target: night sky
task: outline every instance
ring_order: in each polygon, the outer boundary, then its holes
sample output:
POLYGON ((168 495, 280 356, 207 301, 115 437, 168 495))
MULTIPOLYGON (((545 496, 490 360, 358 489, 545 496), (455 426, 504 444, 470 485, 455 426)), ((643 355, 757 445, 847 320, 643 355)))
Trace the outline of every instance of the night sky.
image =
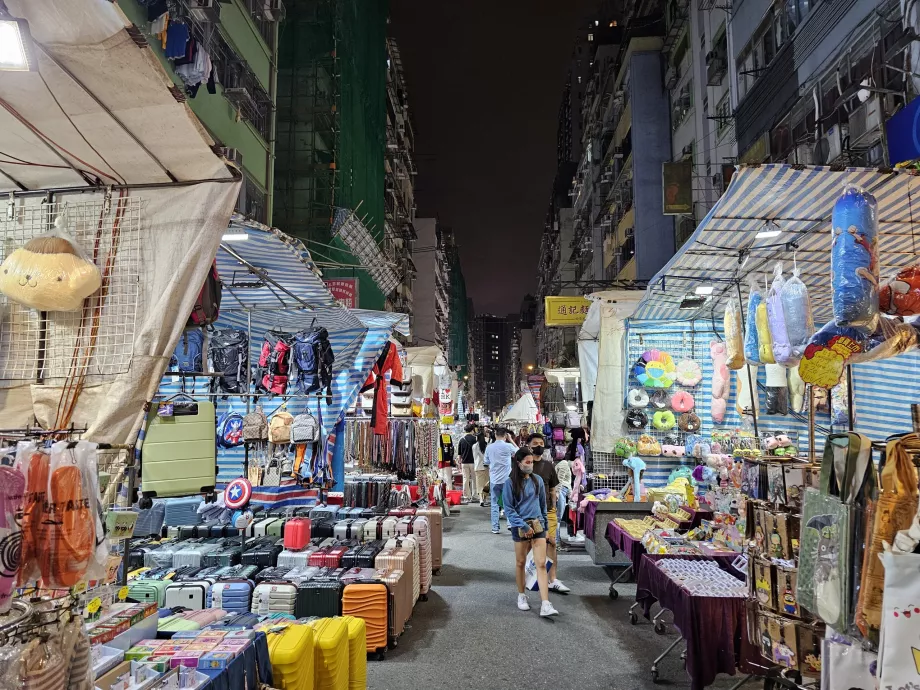
POLYGON ((577 21, 590 3, 561 0, 391 0, 391 32, 399 45, 405 69, 411 115, 416 135, 416 199, 419 217, 437 216, 442 224, 453 229, 458 240, 467 289, 477 313, 517 313, 523 295, 535 291, 541 237, 556 167, 556 125, 566 70, 571 55, 577 21))

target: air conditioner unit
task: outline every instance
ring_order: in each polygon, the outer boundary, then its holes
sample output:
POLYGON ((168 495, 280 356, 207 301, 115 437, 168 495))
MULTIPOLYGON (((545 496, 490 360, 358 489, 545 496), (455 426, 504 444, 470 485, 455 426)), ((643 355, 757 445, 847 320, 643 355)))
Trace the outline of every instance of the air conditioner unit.
POLYGON ((251 96, 247 89, 242 87, 238 87, 234 88, 224 88, 223 93, 224 97, 232 103, 239 106, 252 100, 251 96))
POLYGON ((243 155, 237 148, 224 147, 220 147, 220 155, 229 162, 237 166, 242 166, 243 159, 243 155))
POLYGON ((842 155, 842 135, 840 126, 836 125, 828 128, 826 134, 815 143, 813 159, 815 164, 820 165, 826 165, 831 163, 842 155))
POLYGON ((727 71, 727 57, 723 51, 719 50, 713 50, 706 55, 707 77, 707 83, 711 86, 717 86, 721 83, 727 71))
POLYGON ((189 13, 191 18, 199 22, 208 23, 215 23, 219 21, 220 17, 220 7, 217 0, 189 0, 189 13))
POLYGON ((266 21, 277 22, 282 21, 285 15, 285 9, 282 0, 263 0, 262 12, 262 16, 266 21))
POLYGON ((722 190, 723 182, 721 173, 716 173, 711 176, 711 183, 713 188, 720 191, 722 190))
POLYGON ((664 85, 666 89, 670 90, 676 87, 678 79, 678 73, 676 68, 671 64, 666 71, 664 77, 664 85))
POLYGON ((859 143, 865 145, 871 145, 880 136, 881 112, 880 103, 878 97, 872 97, 863 103, 850 114, 848 122, 848 129, 851 147, 859 143))
POLYGON ((801 144, 794 148, 787 158, 787 164, 813 165, 815 163, 814 154, 814 147, 808 144, 801 144))

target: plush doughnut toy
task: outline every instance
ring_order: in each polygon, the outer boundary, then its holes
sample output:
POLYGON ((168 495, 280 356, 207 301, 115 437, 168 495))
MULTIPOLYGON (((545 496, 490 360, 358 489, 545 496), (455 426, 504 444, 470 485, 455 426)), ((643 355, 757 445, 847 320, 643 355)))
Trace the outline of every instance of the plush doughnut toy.
POLYGON ((645 434, 639 436, 637 447, 639 455, 646 456, 657 456, 661 454, 661 445, 652 436, 645 434))
POLYGON ((649 402, 649 395, 642 389, 635 388, 630 390, 627 397, 628 405, 632 408, 646 408, 649 402))
POLYGON ((652 406, 653 407, 660 410, 665 409, 668 405, 669 399, 666 391, 662 390, 655 390, 649 397, 649 401, 652 406))
POLYGON ((695 386, 702 380, 702 371, 700 365, 693 360, 688 358, 680 361, 676 366, 677 383, 684 386, 691 387, 695 386))
POLYGON ((672 396, 670 401, 671 407, 674 411, 682 413, 688 412, 694 408, 695 404, 693 396, 689 393, 685 391, 677 391, 672 396))
POLYGON ((675 446, 680 445, 680 435, 675 431, 671 431, 663 436, 662 441, 663 444, 673 445, 675 446))
POLYGON ((691 412, 685 412, 680 417, 678 421, 678 428, 686 432, 694 432, 699 430, 701 426, 701 421, 698 416, 691 412))
POLYGON ((624 457, 624 458, 633 456, 636 452, 636 445, 634 441, 627 437, 621 437, 617 439, 615 446, 615 454, 620 457, 624 457))
POLYGON ((673 428, 675 424, 675 417, 673 412, 669 410, 659 410, 654 414, 652 423, 655 428, 660 431, 667 431, 673 428))
POLYGON ((662 445, 661 455, 668 457, 683 457, 684 453, 684 449, 682 446, 674 445, 662 445))
POLYGON ((648 419, 644 412, 639 409, 632 409, 627 412, 626 421, 627 426, 631 429, 642 429, 646 427, 648 423, 648 419))

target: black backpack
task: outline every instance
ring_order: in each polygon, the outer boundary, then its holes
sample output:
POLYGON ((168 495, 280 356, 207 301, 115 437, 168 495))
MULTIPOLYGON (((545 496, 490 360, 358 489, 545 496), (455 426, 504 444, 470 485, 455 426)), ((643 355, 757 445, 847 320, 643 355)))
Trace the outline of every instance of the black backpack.
POLYGON ((300 331, 295 335, 293 343, 293 360, 297 370, 295 379, 298 389, 303 393, 307 394, 327 389, 327 396, 331 396, 332 371, 335 358, 328 336, 328 331, 324 328, 315 328, 300 331))
POLYGON ((218 391, 230 395, 236 395, 246 393, 246 376, 249 365, 249 340, 246 332, 238 329, 229 328, 215 331, 210 336, 209 355, 213 372, 221 376, 212 379, 212 392, 218 391))

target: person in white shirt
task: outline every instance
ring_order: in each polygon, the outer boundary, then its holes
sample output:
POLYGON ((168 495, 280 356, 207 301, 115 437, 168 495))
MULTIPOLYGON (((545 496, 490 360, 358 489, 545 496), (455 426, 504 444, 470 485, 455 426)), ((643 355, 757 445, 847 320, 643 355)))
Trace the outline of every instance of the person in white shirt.
POLYGON ((502 495, 502 490, 505 482, 509 479, 511 472, 511 461, 514 454, 518 449, 517 445, 510 441, 510 433, 508 429, 501 427, 496 430, 496 439, 486 450, 483 464, 489 468, 489 475, 491 502, 491 525, 493 534, 500 534, 500 512, 499 499, 502 495))
POLYGON ((484 465, 485 453, 491 439, 484 429, 480 429, 478 433, 476 442, 473 446, 475 484, 478 490, 480 498, 480 506, 485 507, 489 489, 489 469, 484 465))

